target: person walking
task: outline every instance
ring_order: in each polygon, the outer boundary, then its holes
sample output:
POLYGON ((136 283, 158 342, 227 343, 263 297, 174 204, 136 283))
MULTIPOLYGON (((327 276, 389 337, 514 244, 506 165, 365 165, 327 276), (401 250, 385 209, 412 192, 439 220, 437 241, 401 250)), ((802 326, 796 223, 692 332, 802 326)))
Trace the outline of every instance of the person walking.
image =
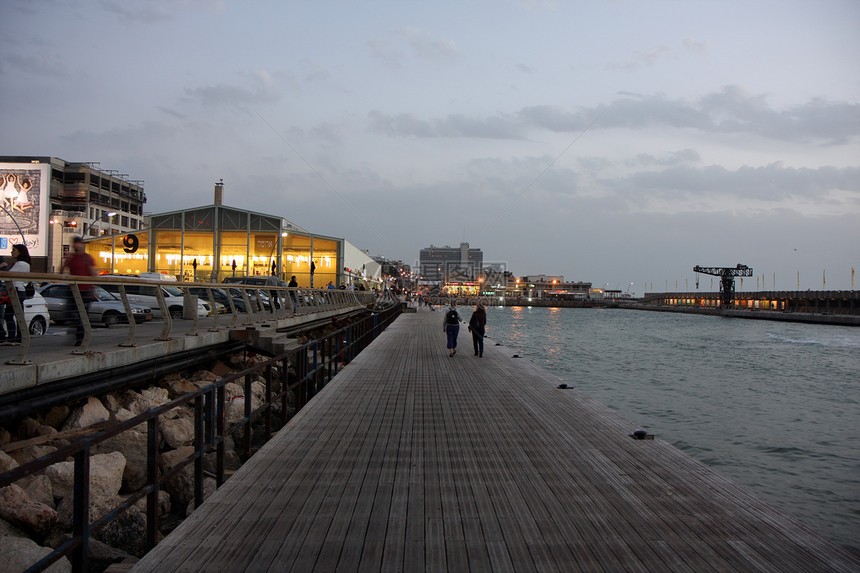
POLYGON ((472 334, 475 356, 482 357, 483 353, 486 322, 486 309, 480 301, 476 306, 470 318, 468 329, 472 334))
POLYGON ((447 347, 449 350, 449 356, 453 357, 456 353, 457 340, 459 332, 460 317, 452 301, 450 308, 444 315, 443 329, 446 333, 447 337, 447 347))
MULTIPOLYGON (((293 308, 294 315, 297 311, 298 302, 297 301, 297 294, 295 290, 290 290, 289 294, 293 308)), ((288 285, 289 289, 294 289, 298 288, 298 284, 295 275, 292 275, 288 285)))
MULTIPOLYGON (((6 327, 6 340, 3 344, 12 345, 16 345, 20 344, 22 340, 21 325, 16 323, 13 306, 10 299, 5 306, 4 319, 6 327)), ((9 272, 20 273, 26 273, 30 272, 31 258, 27 247, 23 244, 17 244, 12 246, 10 258, 13 263, 8 269, 9 272)), ((25 291, 26 287, 25 281, 16 281, 12 282, 6 281, 7 290, 13 287, 17 292, 18 297, 23 309, 23 305, 26 297, 25 291)))
MULTIPOLYGON (((95 268, 95 261, 85 250, 85 246, 82 238, 77 236, 73 238, 72 251, 66 258, 63 264, 63 274, 88 277, 94 276, 98 273, 95 268)), ((76 323, 75 346, 81 346, 85 333, 82 316, 76 310, 73 314, 77 316, 76 323)), ((82 297, 85 308, 93 298, 93 285, 78 283, 78 287, 82 297)), ((73 300, 71 307, 76 308, 73 300)))

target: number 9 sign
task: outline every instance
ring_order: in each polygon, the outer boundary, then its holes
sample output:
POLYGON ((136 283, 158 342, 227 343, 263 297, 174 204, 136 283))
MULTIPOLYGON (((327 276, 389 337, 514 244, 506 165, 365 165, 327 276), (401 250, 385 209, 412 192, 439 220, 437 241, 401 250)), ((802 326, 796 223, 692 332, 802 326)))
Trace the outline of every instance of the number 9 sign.
POLYGON ((137 236, 133 234, 129 234, 123 238, 124 252, 131 254, 137 251, 139 247, 139 240, 137 236))

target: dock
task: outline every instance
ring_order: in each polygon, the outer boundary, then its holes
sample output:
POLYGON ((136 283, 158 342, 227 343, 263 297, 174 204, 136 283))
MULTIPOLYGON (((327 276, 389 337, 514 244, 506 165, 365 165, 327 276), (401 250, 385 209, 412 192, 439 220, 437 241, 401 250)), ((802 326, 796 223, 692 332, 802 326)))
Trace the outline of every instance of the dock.
POLYGON ((660 439, 633 439, 638 426, 575 389, 560 389, 561 380, 489 339, 482 359, 473 355, 471 336, 462 324, 457 355, 449 358, 442 329, 442 313, 425 309, 402 315, 346 367, 270 441, 178 527, 130 570, 135 571, 688 571, 860 571, 860 559, 660 439))

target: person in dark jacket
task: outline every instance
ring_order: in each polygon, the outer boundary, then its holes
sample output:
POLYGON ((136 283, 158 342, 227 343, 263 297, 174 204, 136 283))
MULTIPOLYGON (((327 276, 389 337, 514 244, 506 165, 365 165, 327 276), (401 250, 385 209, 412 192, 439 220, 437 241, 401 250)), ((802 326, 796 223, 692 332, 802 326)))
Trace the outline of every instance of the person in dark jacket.
POLYGON ((444 316, 443 329, 446 333, 447 337, 447 347, 449 350, 449 356, 452 357, 456 354, 456 348, 459 331, 460 318, 453 303, 444 316))
POLYGON ((480 301, 476 306, 474 311, 470 319, 468 329, 472 334, 475 356, 482 357, 483 353, 486 322, 486 309, 480 301))

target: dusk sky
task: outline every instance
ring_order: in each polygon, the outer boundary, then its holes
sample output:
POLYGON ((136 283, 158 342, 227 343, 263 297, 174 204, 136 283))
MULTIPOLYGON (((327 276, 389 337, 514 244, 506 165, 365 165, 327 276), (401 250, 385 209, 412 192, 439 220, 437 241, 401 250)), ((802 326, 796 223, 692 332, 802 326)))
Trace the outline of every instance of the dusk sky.
MULTIPOLYGON (((282 216, 315 233, 345 238, 370 253, 415 264, 420 248, 468 243, 518 275, 548 274, 634 292, 694 287, 693 266, 750 265, 756 276, 744 281, 743 290, 797 288, 826 289, 851 289, 852 267, 860 272, 860 4, 857 0, 581 1, 502 0, 418 1, 4 0, 0 6, 1 155, 55 156, 73 162, 92 162, 145 181, 148 213, 212 204, 214 183, 223 178, 227 205, 282 216)), ((709 277, 700 287, 712 291, 709 277)))

